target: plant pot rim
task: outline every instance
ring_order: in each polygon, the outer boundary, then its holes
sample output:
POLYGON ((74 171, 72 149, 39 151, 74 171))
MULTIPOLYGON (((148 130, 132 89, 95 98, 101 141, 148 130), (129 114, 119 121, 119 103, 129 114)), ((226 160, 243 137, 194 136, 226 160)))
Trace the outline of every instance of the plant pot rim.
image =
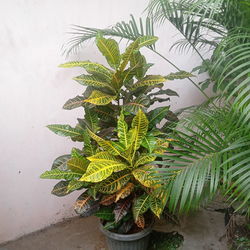
POLYGON ((114 240, 125 241, 134 241, 143 238, 152 232, 152 230, 153 222, 151 225, 144 229, 139 232, 131 234, 123 234, 115 233, 105 229, 100 221, 100 225, 99 227, 101 231, 102 232, 108 237, 114 239, 114 240))

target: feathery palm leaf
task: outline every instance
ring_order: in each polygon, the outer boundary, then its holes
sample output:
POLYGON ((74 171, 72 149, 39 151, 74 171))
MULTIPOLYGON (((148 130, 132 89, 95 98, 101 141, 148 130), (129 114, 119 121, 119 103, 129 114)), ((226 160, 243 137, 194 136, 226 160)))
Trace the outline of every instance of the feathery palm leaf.
MULTIPOLYGON (((101 34, 104 36, 110 36, 128 40, 135 41, 138 37, 145 36, 154 36, 154 27, 151 18, 147 17, 144 21, 141 17, 139 20, 139 25, 136 21, 133 15, 131 15, 131 18, 128 23, 123 21, 118 23, 111 28, 103 29, 85 27, 77 25, 73 25, 73 32, 69 32, 74 36, 64 45, 64 54, 68 55, 72 52, 76 52, 81 47, 84 42, 94 38, 96 38, 97 34, 101 34)), ((154 45, 149 45, 150 48, 154 49, 156 45, 152 44, 154 45)))
POLYGON ((238 208, 249 207, 250 199, 248 191, 250 187, 250 136, 248 130, 245 125, 239 126, 238 121, 239 114, 234 112, 233 108, 229 106, 212 108, 208 106, 207 109, 203 107, 194 111, 186 118, 182 122, 181 129, 176 129, 171 137, 171 142, 174 148, 166 148, 167 154, 161 156, 163 161, 154 162, 165 167, 160 169, 160 173, 154 174, 158 181, 162 181, 165 186, 166 201, 171 211, 185 212, 198 208, 202 201, 212 199, 217 192, 221 190, 223 194, 228 194, 230 199, 238 208))

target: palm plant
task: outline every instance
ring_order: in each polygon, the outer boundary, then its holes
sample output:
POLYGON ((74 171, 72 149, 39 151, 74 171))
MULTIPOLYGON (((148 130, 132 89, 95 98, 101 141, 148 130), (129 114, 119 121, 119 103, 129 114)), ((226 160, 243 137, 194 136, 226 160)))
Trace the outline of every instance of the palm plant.
MULTIPOLYGON (((151 13, 157 18, 170 20, 185 37, 185 43, 192 47, 203 58, 203 64, 198 68, 201 72, 208 71, 210 78, 200 85, 203 89, 213 82, 214 90, 218 95, 217 100, 211 104, 211 100, 190 112, 181 122, 180 127, 172 134, 174 149, 168 150, 169 154, 165 155, 166 161, 161 165, 172 166, 171 168, 164 169, 165 173, 159 177, 165 179, 166 185, 167 202, 171 211, 185 212, 199 207, 201 201, 211 199, 220 191, 228 197, 238 210, 245 208, 249 214, 250 164, 250 139, 249 135, 250 107, 250 66, 249 60, 250 56, 250 31, 248 27, 249 22, 246 18, 250 11, 249 7, 243 10, 244 2, 234 1, 206 1, 206 7, 203 8, 205 1, 195 1, 151 1, 151 13), (208 44, 215 48, 211 58, 205 60, 198 51, 200 42, 204 45, 208 44), (222 36, 211 41, 200 31, 205 29, 211 31, 222 36), (174 176, 170 173, 178 167, 178 172, 174 176)), ((182 40, 178 45, 183 46, 182 40)))
MULTIPOLYGON (((209 72, 209 79, 197 85, 192 79, 188 79, 206 96, 204 89, 213 84, 217 98, 210 98, 203 104, 189 111, 178 127, 172 133, 172 147, 166 149, 169 153, 161 156, 166 160, 155 163, 163 165, 160 174, 154 176, 165 185, 166 203, 172 211, 187 212, 192 209, 197 209, 202 201, 207 201, 220 191, 227 196, 232 203, 239 209, 245 208, 249 214, 250 188, 250 139, 249 135, 250 127, 249 123, 250 119, 250 32, 249 28, 250 20, 250 6, 248 1, 228 0, 151 0, 147 8, 149 15, 144 25, 141 19, 138 26, 133 17, 129 23, 122 22, 117 24, 112 28, 102 30, 77 26, 74 36, 70 43, 70 51, 89 39, 95 37, 100 30, 106 36, 113 36, 133 40, 145 34, 154 34, 153 25, 156 21, 162 23, 167 21, 174 25, 184 38, 173 45, 183 51, 192 48, 202 59, 202 64, 193 70, 199 73, 209 72), (213 53, 211 58, 205 58, 204 52, 212 49, 213 53)), ((148 45, 148 48, 163 58, 178 70, 180 70, 175 64, 156 51, 154 47, 148 45)))

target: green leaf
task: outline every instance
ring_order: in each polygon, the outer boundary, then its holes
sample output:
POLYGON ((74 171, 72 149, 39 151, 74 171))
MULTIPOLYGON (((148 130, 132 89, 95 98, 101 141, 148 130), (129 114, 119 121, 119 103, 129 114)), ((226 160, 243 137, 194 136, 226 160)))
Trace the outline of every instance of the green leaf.
POLYGON ((68 187, 69 181, 61 181, 55 185, 51 193, 54 195, 58 196, 59 197, 65 196, 65 195, 69 194, 67 187, 68 187))
POLYGON ((86 193, 84 193, 80 195, 75 203, 74 208, 74 209, 76 213, 81 215, 82 217, 86 217, 91 215, 98 211, 99 207, 98 201, 94 199, 86 193))
POLYGON ((134 219, 136 222, 139 216, 140 215, 144 214, 149 208, 150 204, 150 196, 147 194, 143 194, 143 195, 137 198, 136 199, 133 205, 132 210, 134 219))
POLYGON ((151 64, 147 64, 146 61, 145 57, 138 51, 134 53, 133 53, 130 59, 130 67, 129 69, 133 71, 138 79, 143 77, 148 69, 153 65, 151 64))
POLYGON ((89 156, 95 154, 96 148, 92 143, 91 140, 91 138, 87 130, 86 129, 83 133, 83 138, 84 146, 83 150, 86 156, 89 156))
POLYGON ((81 181, 77 180, 71 180, 68 185, 67 187, 67 191, 70 192, 75 191, 73 190, 77 190, 83 188, 87 188, 89 184, 90 183, 85 183, 81 181))
POLYGON ((122 222, 115 223, 115 221, 109 221, 105 223, 104 228, 105 229, 110 231, 116 229, 120 227, 121 223, 122 222))
POLYGON ((84 100, 84 102, 93 103, 91 104, 100 105, 106 105, 110 103, 111 102, 116 99, 116 96, 109 95, 105 93, 101 92, 97 90, 94 90, 90 96, 89 97, 89 98, 84 100))
POLYGON ((130 102, 123 105, 123 108, 125 112, 128 112, 132 114, 136 115, 140 109, 145 113, 150 103, 150 100, 148 96, 146 95, 140 95, 135 99, 131 101, 130 102))
POLYGON ((151 153, 152 153, 156 146, 157 142, 155 136, 150 135, 146 135, 143 139, 141 145, 142 146, 148 150, 150 154, 151 153))
POLYGON ((71 62, 67 62, 63 64, 60 64, 59 67, 66 68, 81 67, 85 67, 83 66, 87 63, 84 61, 69 61, 71 62))
POLYGON ((53 163, 51 169, 51 170, 56 169, 63 170, 61 171, 66 171, 68 169, 67 166, 67 162, 71 157, 71 155, 67 154, 68 155, 63 155, 56 158, 53 163))
POLYGON ((101 120, 108 121, 113 121, 113 123, 116 119, 116 115, 115 111, 112 106, 112 104, 108 104, 110 105, 102 106, 95 106, 94 111, 98 116, 101 120))
POLYGON ((77 96, 74 98, 70 99, 64 104, 63 109, 70 110, 80 107, 82 107, 84 103, 84 99, 86 99, 82 96, 77 96))
POLYGON ((164 90, 162 89, 158 91, 153 93, 149 94, 149 96, 166 95, 171 96, 179 96, 178 93, 170 89, 164 89, 164 90))
POLYGON ((119 70, 115 72, 112 76, 111 85, 117 90, 119 90, 123 85, 123 80, 124 80, 122 76, 122 72, 119 70))
POLYGON ((166 80, 163 76, 157 75, 148 75, 131 86, 131 90, 136 90, 137 88, 144 87, 154 86, 161 83, 165 82, 166 80))
POLYGON ((190 77, 194 77, 195 76, 190 73, 184 71, 180 71, 175 73, 170 73, 169 75, 165 76, 165 79, 168 80, 183 79, 190 77))
POLYGON ((84 116, 86 123, 88 127, 91 131, 96 132, 99 130, 99 121, 98 116, 94 109, 90 109, 89 107, 85 107, 85 116, 84 116))
POLYGON ((40 176, 40 178, 47 179, 61 179, 70 180, 76 178, 78 178, 82 176, 82 174, 69 171, 64 171, 57 169, 52 169, 54 170, 46 171, 40 176))
POLYGON ((76 148, 72 148, 71 152, 71 156, 72 158, 76 158, 84 160, 85 159, 83 151, 80 150, 76 148))
POLYGON ((136 132, 137 130, 134 140, 134 150, 137 150, 140 146, 141 143, 147 132, 148 128, 148 121, 146 115, 140 110, 139 110, 136 116, 133 118, 132 123, 132 128, 136 128, 136 132))
POLYGON ((110 207, 104 207, 100 209, 94 214, 97 217, 106 221, 113 221, 114 219, 113 209, 110 207))
POLYGON ((126 216, 129 210, 131 205, 131 201, 127 199, 117 203, 114 210, 115 220, 116 224, 117 223, 125 216, 126 216))
POLYGON ((83 175, 86 171, 89 163, 87 159, 83 158, 83 159, 76 158, 72 158, 68 160, 67 165, 68 167, 72 172, 79 173, 83 175))
POLYGON ((155 166, 151 165, 147 165, 140 167, 134 170, 132 173, 136 180, 140 182, 143 186, 151 188, 156 188, 158 183, 157 182, 150 174, 153 174, 151 173, 156 172, 155 170, 155 166))
POLYGON ((118 191, 122 188, 127 184, 131 177, 131 174, 126 171, 121 171, 123 172, 114 173, 113 175, 103 182, 100 183, 97 188, 99 193, 100 192, 106 194, 112 194, 118 191))
POLYGON ((58 135, 68 137, 69 135, 69 137, 82 139, 83 136, 82 131, 76 128, 73 128, 69 125, 53 124, 49 125, 47 125, 47 129, 48 128, 53 132, 58 135))
POLYGON ((158 107, 160 108, 156 108, 149 112, 148 116, 149 122, 149 129, 152 129, 153 128, 165 118, 168 113, 169 109, 169 107, 158 107))
POLYGON ((106 39, 102 37, 97 37, 96 42, 98 48, 103 55, 106 59, 108 63, 112 68, 116 69, 119 67, 121 58, 118 44, 115 40, 111 39, 106 39))

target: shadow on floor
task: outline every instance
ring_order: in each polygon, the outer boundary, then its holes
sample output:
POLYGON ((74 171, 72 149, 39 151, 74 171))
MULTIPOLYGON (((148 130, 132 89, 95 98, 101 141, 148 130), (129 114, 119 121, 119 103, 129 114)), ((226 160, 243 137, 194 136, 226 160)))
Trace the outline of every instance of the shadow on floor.
MULTIPOLYGON (((77 217, 57 224, 45 229, 23 237, 17 240, 0 245, 0 250, 81 250, 105 250, 107 249, 104 236, 103 236, 98 227, 98 219, 94 217, 82 218, 77 217)), ((224 220, 223 214, 204 210, 186 218, 182 221, 181 226, 166 225, 166 222, 160 221, 155 225, 154 229, 158 231, 167 232, 175 231, 184 236, 184 243, 181 249, 184 250, 227 250, 224 233, 225 233, 224 220)))

